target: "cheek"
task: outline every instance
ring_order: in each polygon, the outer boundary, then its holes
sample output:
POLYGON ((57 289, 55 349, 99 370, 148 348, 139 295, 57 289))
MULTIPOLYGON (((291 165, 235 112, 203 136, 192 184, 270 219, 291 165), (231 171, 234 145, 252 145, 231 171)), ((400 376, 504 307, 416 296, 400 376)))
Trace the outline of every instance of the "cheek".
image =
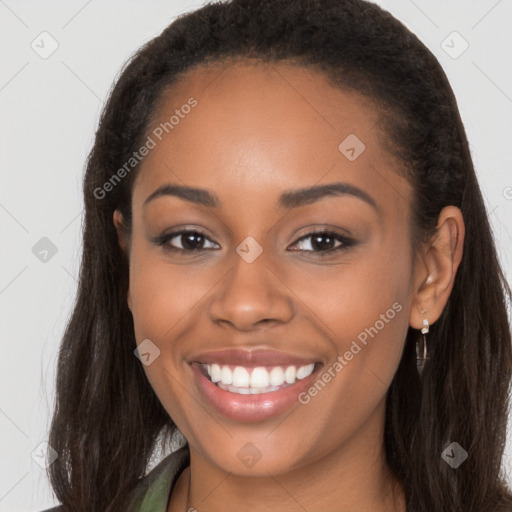
POLYGON ((173 331, 177 324, 186 317, 190 320, 190 316, 196 314, 202 300, 214 284, 214 280, 210 285, 204 271, 193 272, 189 266, 171 265, 160 256, 156 256, 156 251, 145 249, 134 244, 131 257, 130 274, 130 292, 135 329, 137 341, 146 337, 157 339, 163 342, 172 338, 173 331))
MULTIPOLYGON (((380 320, 382 315, 394 322, 385 322, 386 326, 403 322, 407 323, 406 315, 397 315, 397 309, 407 310, 407 304, 410 300, 412 263, 408 251, 401 249, 402 245, 394 246, 390 243, 388 247, 382 245, 371 249, 365 249, 349 257, 346 261, 339 265, 319 267, 305 275, 299 268, 289 273, 287 281, 296 293, 317 316, 326 328, 331 338, 357 337, 358 333, 378 322, 378 326, 382 328, 380 320), (394 303, 399 303, 401 308, 393 307, 394 303)), ((385 327, 389 332, 391 328, 385 327)))
MULTIPOLYGON (((395 260, 402 251, 390 249, 386 256, 366 254, 361 260, 339 267, 339 271, 331 273, 329 279, 308 279, 307 285, 296 292, 312 310, 320 321, 316 321, 317 325, 323 325, 331 345, 332 360, 327 364, 319 378, 301 398, 301 403, 306 404, 311 417, 315 417, 328 433, 333 418, 342 418, 337 433, 332 435, 342 438, 361 427, 383 401, 399 364, 408 327, 409 276, 411 269, 408 257, 395 260)), ((326 435, 324 442, 327 451, 330 437, 326 435)))
POLYGON ((183 360, 183 348, 181 342, 184 328, 194 321, 193 316, 199 313, 201 300, 207 293, 209 287, 203 276, 165 262, 157 252, 144 246, 143 242, 133 243, 130 261, 130 292, 135 333, 137 344, 146 339, 151 340, 160 350, 158 357, 150 364, 143 367, 149 382, 158 398, 173 420, 185 432, 194 432, 190 420, 192 405, 190 391, 184 389, 182 372, 189 370, 183 360))
POLYGON ((294 277, 294 291, 314 314, 317 325, 322 327, 331 344, 332 353, 343 358, 343 378, 338 380, 342 386, 353 387, 358 393, 373 382, 384 392, 383 384, 389 386, 398 366, 409 324, 409 314, 411 295, 412 260, 408 242, 404 236, 403 240, 394 240, 350 257, 345 264, 326 270, 301 282, 298 275, 294 277))

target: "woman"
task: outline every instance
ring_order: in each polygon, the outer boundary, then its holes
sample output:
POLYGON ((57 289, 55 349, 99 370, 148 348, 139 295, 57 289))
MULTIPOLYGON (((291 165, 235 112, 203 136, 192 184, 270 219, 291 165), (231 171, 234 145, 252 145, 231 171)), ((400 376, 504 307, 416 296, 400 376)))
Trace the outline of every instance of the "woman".
POLYGON ((56 406, 49 441, 60 455, 50 467, 51 482, 64 510, 113 511, 243 510, 458 511, 512 511, 512 497, 501 472, 512 364, 506 297, 511 294, 503 278, 454 94, 438 62, 419 40, 385 10, 361 0, 234 0, 206 6, 177 19, 158 37, 146 44, 123 71, 104 109, 84 180, 85 230, 79 293, 59 356, 56 406), (164 450, 178 433, 185 444, 145 474, 159 441, 164 450))

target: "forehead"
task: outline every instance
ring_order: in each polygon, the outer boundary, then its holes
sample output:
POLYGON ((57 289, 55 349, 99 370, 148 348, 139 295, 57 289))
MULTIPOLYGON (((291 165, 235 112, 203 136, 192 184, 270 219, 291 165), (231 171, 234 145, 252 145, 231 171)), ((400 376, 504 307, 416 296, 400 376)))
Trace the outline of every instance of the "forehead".
MULTIPOLYGON (((365 185, 369 193, 382 194, 383 173, 392 172, 391 180, 400 179, 396 172, 399 164, 386 150, 379 127, 380 113, 375 103, 355 92, 335 88, 323 74, 302 67, 281 63, 230 62, 198 67, 184 74, 176 84, 166 90, 154 112, 147 134, 154 140, 155 146, 142 162, 134 191, 134 201, 142 200, 165 181, 213 189, 224 202, 237 201, 246 204, 261 200, 260 194, 268 198, 277 196, 279 189, 310 186, 323 182, 348 181, 355 185, 365 185)), ((392 186, 407 186, 398 182, 392 186)))

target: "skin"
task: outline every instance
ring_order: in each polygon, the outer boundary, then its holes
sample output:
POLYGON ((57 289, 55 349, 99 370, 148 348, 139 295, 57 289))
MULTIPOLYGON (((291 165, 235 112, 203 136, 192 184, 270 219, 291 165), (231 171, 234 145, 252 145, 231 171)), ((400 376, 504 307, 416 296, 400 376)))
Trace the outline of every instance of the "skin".
MULTIPOLYGON (((160 348, 160 357, 144 368, 154 391, 189 443, 192 463, 182 474, 169 502, 168 512, 189 510, 227 511, 296 510, 405 511, 403 490, 394 480, 384 460, 383 440, 386 393, 398 366, 408 328, 421 329, 423 318, 434 324, 446 304, 462 254, 464 224, 459 209, 447 206, 439 216, 437 236, 428 244, 413 247, 411 229, 412 191, 377 127, 380 112, 372 102, 354 93, 333 88, 319 73, 285 64, 263 65, 245 61, 197 68, 189 72, 163 96, 152 126, 167 119, 192 96, 199 104, 144 158, 132 192, 133 229, 129 239, 121 234, 122 213, 113 214, 121 247, 129 254, 130 268, 128 304, 132 312, 137 343, 148 338, 160 348), (238 347, 274 349, 295 354, 331 366, 365 328, 372 326, 397 302, 403 307, 333 379, 306 406, 298 402, 283 414, 257 423, 231 421, 208 406, 195 385, 188 361, 202 352, 238 347), (277 205, 279 195, 286 190, 341 181, 359 188, 375 200, 376 208, 351 195, 332 195, 290 211, 277 205), (166 195, 142 206, 147 197, 165 182, 206 188, 218 195, 223 207, 206 207, 166 195), (202 254, 188 255, 166 251, 151 238, 187 227, 196 229, 207 237, 202 254), (305 235, 325 226, 336 233, 354 238, 355 244, 322 257, 305 235), (367 147, 355 161, 349 161, 337 148, 349 134, 355 134, 367 147), (235 250, 248 235, 254 238, 264 251, 253 263, 246 263, 235 250), (260 461, 248 469, 236 455, 246 443, 253 443, 261 453, 260 461)), ((179 249, 184 240, 178 236, 171 241, 179 249)), ((327 248, 340 246, 337 240, 327 248)))

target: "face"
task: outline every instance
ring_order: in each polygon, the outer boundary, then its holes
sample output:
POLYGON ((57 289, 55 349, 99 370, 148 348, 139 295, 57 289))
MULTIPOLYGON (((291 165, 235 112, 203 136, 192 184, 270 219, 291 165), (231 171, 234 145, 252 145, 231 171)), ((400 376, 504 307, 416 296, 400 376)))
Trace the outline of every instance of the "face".
POLYGON ((378 109, 359 95, 334 88, 317 72, 284 64, 268 66, 238 62, 192 70, 163 97, 147 135, 153 140, 135 181, 132 196, 133 226, 129 245, 130 277, 128 303, 133 315, 136 339, 149 353, 144 370, 159 399, 187 440, 196 460, 235 474, 260 475, 285 473, 342 453, 356 457, 362 448, 382 444, 386 393, 398 365, 409 323, 415 277, 410 225, 412 188, 399 173, 399 164, 387 150, 378 128, 378 109))

